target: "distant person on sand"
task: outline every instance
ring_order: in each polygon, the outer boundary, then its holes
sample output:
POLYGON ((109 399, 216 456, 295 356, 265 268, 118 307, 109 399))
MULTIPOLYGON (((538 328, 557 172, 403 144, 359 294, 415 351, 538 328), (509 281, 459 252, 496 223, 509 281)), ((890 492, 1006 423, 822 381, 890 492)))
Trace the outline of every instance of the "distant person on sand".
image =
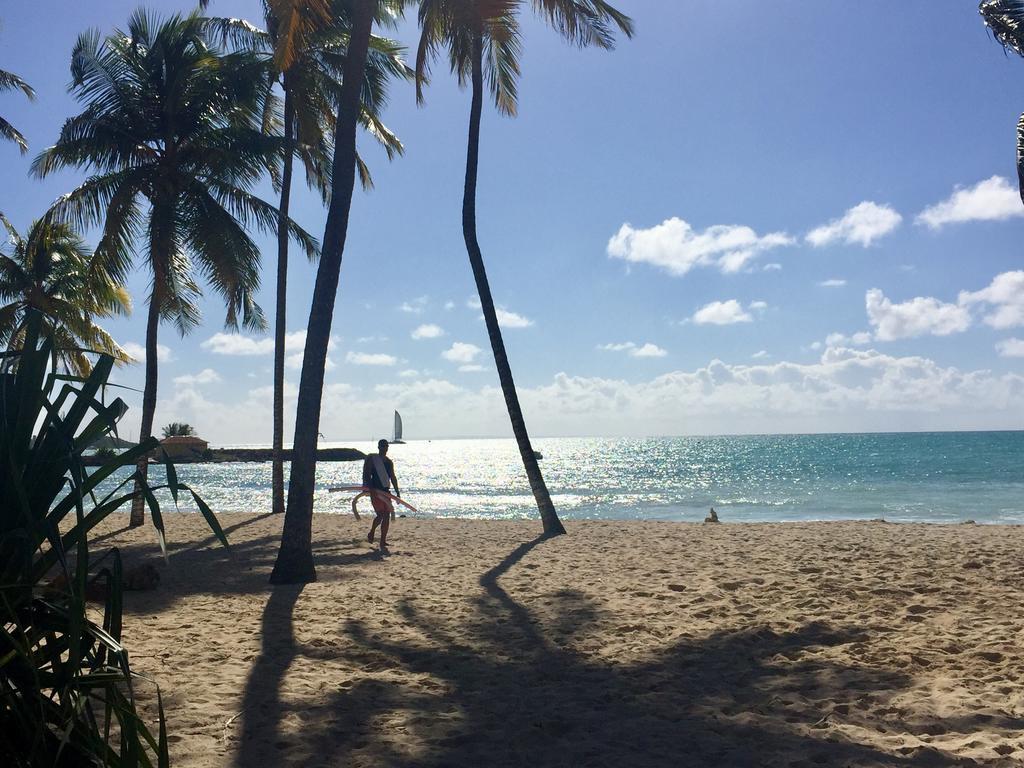
POLYGON ((376 530, 380 525, 380 549, 387 549, 386 541, 390 522, 394 518, 395 514, 391 499, 387 495, 390 485, 394 486, 396 496, 401 496, 392 461, 387 456, 389 444, 385 438, 378 441, 378 453, 367 456, 363 466, 363 486, 383 493, 371 492, 370 496, 375 518, 367 537, 369 542, 373 543, 376 530))

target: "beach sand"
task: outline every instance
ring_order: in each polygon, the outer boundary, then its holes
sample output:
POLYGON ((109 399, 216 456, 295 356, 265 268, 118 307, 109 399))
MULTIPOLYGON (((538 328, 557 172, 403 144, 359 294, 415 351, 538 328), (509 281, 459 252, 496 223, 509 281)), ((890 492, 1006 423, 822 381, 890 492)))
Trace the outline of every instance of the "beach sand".
MULTIPOLYGON (((129 565, 152 561, 163 578, 157 590, 127 594, 125 638, 135 670, 160 683, 167 714, 173 764, 180 766, 733 766, 1020 765, 1024 757, 1024 527, 930 526, 860 522, 714 525, 624 522, 570 522, 568 536, 539 540, 540 523, 398 519, 391 532, 392 555, 380 560, 365 539, 367 524, 342 515, 317 515, 313 523, 318 582, 301 587, 267 586, 283 520, 272 516, 221 515, 232 549, 218 547, 197 515, 167 515, 170 562, 162 564, 151 527, 127 531, 123 515, 107 521, 96 536, 96 551, 117 544, 129 565)), ((154 688, 142 681, 138 688, 147 716, 154 714, 154 688)))

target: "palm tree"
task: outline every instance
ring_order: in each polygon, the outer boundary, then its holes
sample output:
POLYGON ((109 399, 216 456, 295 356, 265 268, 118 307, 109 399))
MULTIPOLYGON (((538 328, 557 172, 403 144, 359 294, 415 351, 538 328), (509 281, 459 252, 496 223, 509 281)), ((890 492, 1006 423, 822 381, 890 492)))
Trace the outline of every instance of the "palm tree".
MULTIPOLYGON (((285 512, 283 468, 285 346, 288 251, 289 239, 285 225, 289 211, 294 156, 298 153, 305 165, 307 182, 319 189, 326 203, 330 185, 331 143, 349 32, 346 16, 339 10, 332 14, 328 0, 293 0, 273 2, 263 0, 266 32, 238 19, 210 19, 210 26, 224 41, 259 54, 267 60, 267 88, 279 84, 283 91, 283 155, 279 177, 280 190, 275 324, 273 418, 272 512, 285 512)), ((386 100, 385 85, 390 77, 412 78, 412 71, 401 61, 405 49, 395 42, 375 35, 370 40, 359 122, 383 146, 390 159, 405 151, 400 141, 380 120, 379 113, 386 100)), ((358 170, 364 189, 373 185, 368 169, 357 156, 358 170)))
MULTIPOLYGON (((273 231, 278 211, 249 192, 280 148, 280 141, 261 135, 262 93, 258 79, 261 63, 248 53, 219 54, 205 39, 203 21, 198 15, 174 16, 162 21, 141 10, 131 15, 125 32, 117 31, 102 42, 98 30, 82 34, 73 49, 71 90, 84 107, 83 113, 66 121, 56 145, 44 151, 32 165, 38 177, 66 167, 86 167, 93 175, 55 205, 58 214, 85 226, 102 223, 103 230, 97 250, 105 269, 118 278, 131 267, 132 244, 141 240, 152 277, 146 329, 146 371, 139 442, 151 437, 157 392, 157 337, 160 320, 170 320, 182 336, 199 324, 199 272, 227 303, 226 325, 262 329, 266 322, 253 297, 259 286, 259 251, 245 229, 251 223, 273 231)), ((130 524, 142 525, 144 503, 137 485, 130 524)), ((309 252, 315 252, 315 241, 289 222, 289 230, 309 252)), ((138 463, 139 478, 146 478, 146 460, 138 463)))
POLYGON ((343 63, 341 88, 337 94, 329 208, 307 329, 296 411, 296 422, 284 528, 279 552, 271 577, 271 583, 305 583, 316 579, 312 556, 311 532, 318 435, 327 351, 357 169, 359 162, 356 150, 356 129, 361 118, 369 77, 367 64, 374 23, 394 23, 406 0, 349 0, 331 4, 331 16, 341 21, 348 30, 348 42, 343 63))
MULTIPOLYGON (((545 534, 550 536, 565 533, 549 494, 530 441, 502 337, 476 232, 476 197, 481 113, 484 94, 484 80, 499 112, 514 116, 517 106, 517 81, 519 73, 520 33, 517 15, 524 0, 421 0, 419 10, 421 32, 416 65, 418 102, 423 102, 422 88, 430 63, 446 49, 451 69, 461 86, 471 82, 472 95, 462 217, 463 233, 505 402, 529 483, 539 509, 545 534)), ((609 50, 614 46, 614 26, 628 36, 633 34, 632 21, 603 0, 532 0, 533 8, 570 42, 582 47, 593 45, 609 50)))
MULTIPOLYGON (((16 75, 0 69, 0 92, 11 90, 21 90, 31 102, 35 97, 35 92, 26 82, 16 75)), ((27 153, 28 145, 24 136, 2 117, 0 117, 0 137, 17 143, 22 154, 27 153)))
POLYGON ((162 436, 165 438, 179 436, 196 436, 196 431, 190 424, 181 422, 173 422, 166 425, 162 428, 162 436))
POLYGON ((6 230, 13 248, 10 255, 0 252, 0 342, 10 350, 22 347, 30 311, 37 310, 41 316, 44 330, 52 339, 58 359, 67 370, 76 375, 87 376, 92 369, 89 352, 110 354, 119 363, 131 362, 131 358, 94 319, 130 314, 131 302, 126 288, 102 269, 97 269, 97 257, 89 254, 84 241, 68 224, 44 218, 32 223, 25 237, 21 236, 1 212, 0 222, 6 230))
MULTIPOLYGON (((1024 0, 982 0, 979 6, 979 10, 985 22, 998 42, 1007 50, 1024 57, 1024 0)), ((1017 125, 1017 168, 1020 196, 1024 202, 1024 114, 1022 114, 1017 125)))

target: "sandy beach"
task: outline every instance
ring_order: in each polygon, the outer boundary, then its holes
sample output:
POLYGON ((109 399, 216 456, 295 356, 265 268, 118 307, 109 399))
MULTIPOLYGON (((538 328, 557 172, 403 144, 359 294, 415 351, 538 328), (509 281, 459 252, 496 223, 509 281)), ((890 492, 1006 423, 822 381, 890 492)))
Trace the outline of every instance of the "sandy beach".
MULTIPOLYGON (((382 560, 365 540, 365 524, 343 515, 318 515, 313 523, 319 581, 301 588, 267 586, 282 520, 268 515, 222 515, 231 551, 216 546, 198 515, 168 515, 170 564, 162 564, 152 528, 125 530, 125 517, 112 518, 97 532, 95 552, 116 544, 129 565, 153 561, 163 578, 157 590, 127 594, 125 639, 137 671, 160 683, 167 715, 175 766, 339 766, 1020 765, 1024 757, 1024 583, 1020 566, 1024 527, 904 525, 865 522, 720 525, 622 522, 570 522, 568 536, 539 540, 540 523, 399 519, 392 528, 392 554, 382 560)), ((154 712, 154 688, 139 683, 146 713, 154 712)))

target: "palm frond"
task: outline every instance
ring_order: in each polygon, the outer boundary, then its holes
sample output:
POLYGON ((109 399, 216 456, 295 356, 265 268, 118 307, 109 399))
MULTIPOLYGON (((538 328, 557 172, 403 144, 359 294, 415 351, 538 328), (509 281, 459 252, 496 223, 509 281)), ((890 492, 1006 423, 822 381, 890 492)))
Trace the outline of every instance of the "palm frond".
POLYGON ((516 114, 518 98, 517 82, 520 74, 520 69, 518 61, 521 51, 521 37, 517 21, 510 13, 487 20, 485 41, 485 68, 488 88, 500 113, 512 116, 516 114))
POLYGON ((273 52, 273 40, 270 34, 243 19, 231 18, 211 17, 203 19, 202 25, 205 34, 212 40, 222 46, 269 54, 273 52))
POLYGON ((12 244, 13 244, 17 247, 24 247, 24 241, 14 226, 3 212, 0 210, 0 225, 5 229, 12 244))
POLYGON ((996 40, 1006 49, 1024 57, 1024 0, 983 0, 979 5, 979 11, 996 40))
POLYGON ((632 37, 634 30, 632 20, 617 10, 604 0, 532 0, 533 8, 545 18, 549 25, 565 38, 570 43, 581 47, 594 46, 606 49, 615 48, 615 27, 628 37, 632 37))
POLYGON ((1019 187, 1019 192, 1023 203, 1024 201, 1024 114, 1022 114, 1018 121, 1017 128, 1017 154, 1016 158, 1019 187))
POLYGON ((28 150, 28 144, 26 138, 6 120, 0 116, 0 137, 16 143, 19 147, 21 154, 26 154, 28 150))
POLYGON ((29 100, 35 100, 35 93, 33 88, 21 78, 13 73, 4 70, 0 70, 0 91, 15 90, 21 90, 29 100))
POLYGON ((398 136, 385 126, 375 114, 366 109, 362 109, 360 113, 360 123, 369 134, 375 138, 385 151, 389 159, 394 159, 395 155, 404 155, 404 146, 398 136))
POLYGON ((362 158, 358 151, 356 154, 356 168, 361 187, 365 191, 369 191, 373 189, 374 185, 371 172, 368 166, 362 158))
MULTIPOLYGON (((216 181, 208 181, 207 186, 209 195, 232 216, 244 225, 255 224, 260 230, 277 234, 277 209, 246 190, 216 181)), ((310 259, 319 255, 319 244, 315 237, 307 232, 293 220, 288 219, 289 234, 302 249, 310 259)))
POLYGON ((331 25, 334 21, 330 0, 266 0, 269 15, 275 20, 277 33, 274 54, 275 65, 280 72, 287 72, 296 60, 307 47, 311 38, 320 30, 331 25))

